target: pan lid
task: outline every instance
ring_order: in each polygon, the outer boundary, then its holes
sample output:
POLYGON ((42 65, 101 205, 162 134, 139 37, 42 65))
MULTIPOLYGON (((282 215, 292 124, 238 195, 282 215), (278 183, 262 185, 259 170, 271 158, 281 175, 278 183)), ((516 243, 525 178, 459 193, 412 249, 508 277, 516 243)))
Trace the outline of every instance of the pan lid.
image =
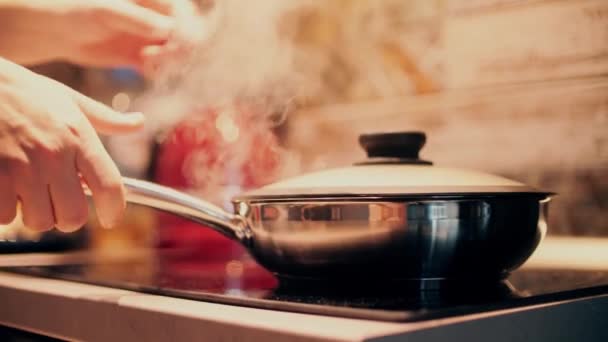
POLYGON ((427 139, 423 132, 396 132, 386 133, 367 134, 359 136, 359 143, 366 150, 368 159, 349 167, 336 168, 302 175, 265 186, 239 196, 236 200, 281 198, 360 197, 398 197, 491 195, 514 194, 529 194, 548 195, 548 193, 530 187, 522 183, 499 176, 470 170, 434 166, 430 161, 420 159, 419 154, 427 139))

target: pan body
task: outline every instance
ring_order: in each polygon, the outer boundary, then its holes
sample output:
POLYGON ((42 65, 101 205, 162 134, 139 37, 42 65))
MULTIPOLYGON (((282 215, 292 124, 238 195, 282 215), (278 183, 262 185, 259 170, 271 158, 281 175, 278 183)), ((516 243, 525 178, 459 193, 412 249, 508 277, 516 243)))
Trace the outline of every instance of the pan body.
POLYGON ((248 221, 250 237, 246 244, 254 258, 264 267, 283 278, 334 280, 356 279, 362 281, 373 281, 395 279, 500 279, 525 262, 535 250, 545 234, 548 195, 516 194, 453 196, 439 196, 408 198, 359 197, 349 198, 293 198, 238 200, 234 202, 236 211, 248 221))

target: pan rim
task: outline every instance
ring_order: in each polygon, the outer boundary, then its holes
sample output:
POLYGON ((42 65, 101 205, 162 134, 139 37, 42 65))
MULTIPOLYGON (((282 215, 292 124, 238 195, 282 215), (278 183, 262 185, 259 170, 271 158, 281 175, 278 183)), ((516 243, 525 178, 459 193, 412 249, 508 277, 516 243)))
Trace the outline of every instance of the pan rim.
POLYGON ((412 193, 376 194, 372 193, 366 194, 338 193, 322 195, 314 194, 303 194, 295 195, 291 194, 275 195, 247 195, 235 196, 232 201, 234 204, 245 202, 253 204, 260 203, 278 203, 301 202, 375 202, 420 201, 483 200, 494 199, 509 199, 526 197, 540 201, 548 201, 557 193, 547 192, 539 192, 529 191, 527 192, 472 192, 462 193, 456 192, 434 193, 412 193))

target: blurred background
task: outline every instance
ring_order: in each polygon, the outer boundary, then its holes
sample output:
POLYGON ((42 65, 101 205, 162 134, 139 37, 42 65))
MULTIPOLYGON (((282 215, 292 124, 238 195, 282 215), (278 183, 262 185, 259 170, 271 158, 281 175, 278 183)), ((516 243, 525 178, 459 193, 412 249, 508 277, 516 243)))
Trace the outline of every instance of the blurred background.
MULTIPOLYGON (((419 130, 427 132, 427 144, 421 154, 437 165, 470 168, 503 175, 558 194, 550 210, 549 235, 608 236, 606 213, 608 206, 608 0, 333 0, 261 1, 201 1, 209 16, 220 7, 223 14, 215 23, 215 44, 202 47, 173 66, 168 66, 154 79, 145 78, 132 71, 83 69, 61 63, 39 66, 35 70, 65 83, 121 111, 143 110, 150 120, 144 133, 106 139, 106 145, 125 175, 153 180, 201 196, 227 208, 232 195, 295 174, 349 164, 365 158, 356 136, 365 132, 419 130)), ((122 226, 111 231, 96 229, 95 224, 70 238, 97 246, 204 244, 211 255, 213 250, 234 251, 239 248, 217 234, 190 227, 174 218, 156 218, 142 208, 132 208, 122 226), (156 221, 165 220, 157 229, 156 221)))

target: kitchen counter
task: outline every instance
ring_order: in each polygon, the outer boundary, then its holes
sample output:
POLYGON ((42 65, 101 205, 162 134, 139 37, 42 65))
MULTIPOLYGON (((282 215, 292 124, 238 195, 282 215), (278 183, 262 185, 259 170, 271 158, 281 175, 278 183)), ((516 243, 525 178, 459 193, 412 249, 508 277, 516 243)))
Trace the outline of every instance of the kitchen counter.
MULTIPOLYGON (((407 339, 408 341, 481 340, 565 340, 608 341, 608 333, 604 328, 608 315, 608 295, 598 296, 524 308, 412 323, 393 323, 284 312, 218 304, 153 295, 79 283, 0 272, 0 324, 63 339, 95 341, 129 341, 133 340, 152 341, 181 340, 225 341, 230 340, 267 341, 395 341, 407 339)), ((0 255, 0 265, 12 265, 44 261, 50 263, 65 260, 66 255, 0 255)), ((527 264, 547 263, 553 254, 564 256, 564 239, 545 240, 542 250, 527 264)), ((592 247, 587 240, 586 248, 577 248, 587 261, 593 251, 606 261, 606 245, 592 247)))

